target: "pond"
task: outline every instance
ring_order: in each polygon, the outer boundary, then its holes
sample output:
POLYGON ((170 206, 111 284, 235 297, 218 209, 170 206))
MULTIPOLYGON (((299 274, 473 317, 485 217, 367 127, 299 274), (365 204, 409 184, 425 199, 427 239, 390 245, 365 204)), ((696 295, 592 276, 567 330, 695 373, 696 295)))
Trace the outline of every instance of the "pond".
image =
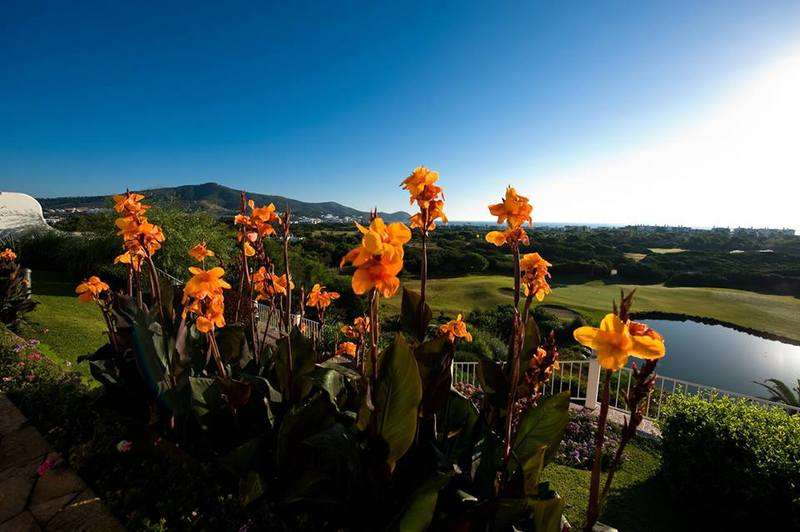
POLYGON ((720 325, 711 325, 688 321, 646 319, 642 321, 661 333, 666 338, 667 356, 659 363, 657 372, 662 375, 750 395, 765 396, 769 393, 751 381, 769 378, 779 378, 794 388, 800 375, 800 346, 793 345, 763 338, 720 325))

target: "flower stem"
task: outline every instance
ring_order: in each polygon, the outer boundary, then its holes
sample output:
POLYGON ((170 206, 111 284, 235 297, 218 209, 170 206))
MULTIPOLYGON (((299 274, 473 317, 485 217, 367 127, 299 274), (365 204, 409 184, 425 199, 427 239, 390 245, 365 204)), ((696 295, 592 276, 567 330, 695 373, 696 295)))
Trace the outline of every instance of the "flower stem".
POLYGON ((516 402, 520 368, 520 357, 524 335, 524 328, 519 311, 520 285, 519 247, 515 244, 511 246, 514 259, 514 317, 510 356, 511 372, 506 412, 504 442, 504 464, 508 464, 510 457, 512 445, 512 437, 514 406, 516 402))
POLYGON ((609 394, 611 375, 611 371, 607 371, 604 380, 604 384, 601 399, 601 405, 595 442, 595 451, 590 483, 590 492, 585 525, 584 532, 591 532, 600 515, 600 504, 599 495, 602 455, 602 449, 605 438, 605 431, 607 423, 607 417, 609 406, 609 394))
MULTIPOLYGON (((424 227, 421 231, 422 255, 420 269, 420 298, 418 310, 419 322, 418 339, 422 341, 425 335, 425 321, 424 312, 426 296, 427 272, 427 232, 424 227)), ((427 225, 427 220, 422 221, 427 225)))

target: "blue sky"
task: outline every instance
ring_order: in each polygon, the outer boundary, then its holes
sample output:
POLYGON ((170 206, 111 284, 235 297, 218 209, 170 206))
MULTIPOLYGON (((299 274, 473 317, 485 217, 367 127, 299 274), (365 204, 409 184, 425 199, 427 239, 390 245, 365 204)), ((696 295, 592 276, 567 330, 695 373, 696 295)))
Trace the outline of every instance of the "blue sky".
POLYGON ((0 188, 45 196, 99 194, 135 188, 215 181, 234 187, 316 201, 332 200, 365 209, 375 204, 384 211, 408 207, 398 183, 418 163, 440 170, 451 219, 489 219, 485 204, 499 196, 508 182, 532 197, 540 220, 705 225, 800 225, 798 209, 785 198, 800 191, 794 171, 800 169, 793 146, 777 147, 774 141, 796 132, 800 103, 791 108, 800 56, 800 2, 557 2, 410 3, 390 2, 162 2, 37 2, 12 0, 0 6, 0 188), (787 98, 765 124, 760 109, 774 101, 776 91, 787 98), (757 131, 759 136, 727 137, 732 130, 757 131))

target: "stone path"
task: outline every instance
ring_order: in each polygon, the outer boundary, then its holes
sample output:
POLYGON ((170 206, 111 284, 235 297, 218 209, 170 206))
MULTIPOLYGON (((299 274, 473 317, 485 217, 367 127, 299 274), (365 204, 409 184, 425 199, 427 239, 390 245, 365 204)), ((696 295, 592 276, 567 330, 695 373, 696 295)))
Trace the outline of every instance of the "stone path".
POLYGON ((58 463, 58 456, 38 432, 4 394, 0 394, 0 532, 57 531, 124 531, 124 527, 113 517, 92 490, 69 467, 58 463), (55 465, 40 475, 40 467, 46 459, 55 465))

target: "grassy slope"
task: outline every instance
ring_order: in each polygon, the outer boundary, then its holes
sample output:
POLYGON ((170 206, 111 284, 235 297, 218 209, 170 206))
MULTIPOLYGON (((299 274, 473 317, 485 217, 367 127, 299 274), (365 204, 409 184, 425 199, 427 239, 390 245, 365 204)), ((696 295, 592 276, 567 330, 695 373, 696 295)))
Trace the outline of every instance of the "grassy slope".
MULTIPOLYGON (((623 531, 655 531, 682 530, 680 524, 675 522, 676 513, 667 492, 667 487, 659 474, 660 466, 660 459, 657 453, 632 443, 626 449, 627 460, 615 476, 612 489, 604 513, 601 518, 602 522, 623 531)), ((550 464, 543 472, 543 480, 547 480, 566 500, 565 515, 573 526, 580 525, 583 521, 588 500, 590 471, 580 470, 557 464, 550 464)))
MULTIPOLYGON (((683 287, 670 288, 660 285, 636 286, 637 294, 634 311, 664 311, 713 318, 746 327, 800 340, 800 299, 789 296, 768 295, 734 289, 683 287)), ((449 315, 479 309, 491 308, 499 304, 510 303, 512 298, 512 281, 509 277, 497 276, 470 276, 466 277, 430 280, 428 286, 429 302, 435 311, 441 311, 449 315)), ((619 298, 620 287, 630 290, 633 285, 604 284, 598 280, 586 283, 556 286, 545 302, 569 307, 582 312, 596 319, 610 311, 612 298, 619 298)), ((387 303, 391 309, 399 309, 400 297, 395 297, 387 303)), ((412 288, 418 288, 418 282, 412 281, 405 283, 412 288)))
MULTIPOLYGON (((32 327, 25 335, 39 339, 45 346, 43 350, 57 360, 70 363, 75 367, 75 361, 78 356, 93 352, 107 341, 104 335, 105 328, 101 314, 96 305, 80 303, 74 295, 74 283, 61 280, 45 273, 38 273, 33 276, 33 287, 34 299, 40 303, 29 317, 32 327)), ((88 374, 88 367, 85 363, 76 367, 84 374, 88 374)))

